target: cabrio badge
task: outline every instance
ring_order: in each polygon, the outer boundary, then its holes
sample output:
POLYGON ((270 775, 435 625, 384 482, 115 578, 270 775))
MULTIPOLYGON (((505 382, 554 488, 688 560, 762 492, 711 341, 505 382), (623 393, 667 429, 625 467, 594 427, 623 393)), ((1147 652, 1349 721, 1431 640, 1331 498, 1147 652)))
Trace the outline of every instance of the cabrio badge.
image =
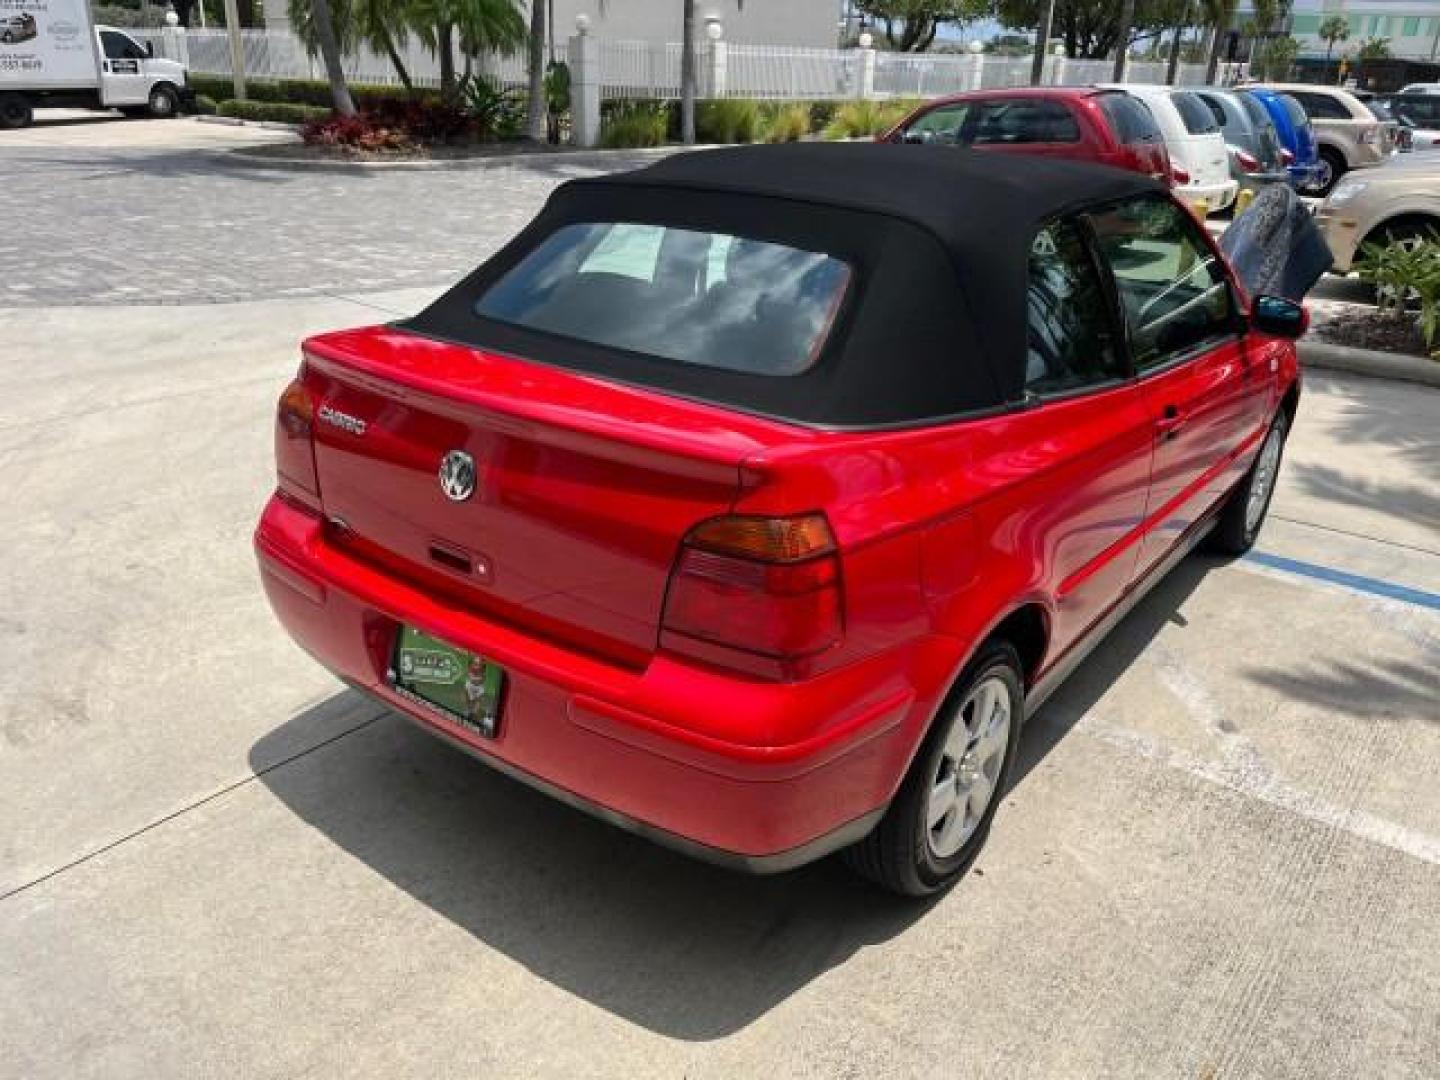
POLYGON ((321 421, 357 436, 363 436, 367 427, 366 421, 335 409, 331 406, 322 404, 318 411, 318 416, 321 421))
POLYGON ((441 463, 438 474, 441 488, 447 498, 453 501, 460 502, 469 498, 474 492, 476 476, 474 459, 466 452, 455 450, 446 454, 441 463))

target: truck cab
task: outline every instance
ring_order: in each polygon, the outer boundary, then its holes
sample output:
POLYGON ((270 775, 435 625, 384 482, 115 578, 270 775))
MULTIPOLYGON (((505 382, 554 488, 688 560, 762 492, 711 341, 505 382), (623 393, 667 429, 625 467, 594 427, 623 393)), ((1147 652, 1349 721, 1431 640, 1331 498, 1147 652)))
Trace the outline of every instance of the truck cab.
POLYGON ((19 128, 31 123, 35 108, 117 109, 126 114, 172 117, 194 99, 184 64, 155 56, 153 46, 116 27, 90 24, 88 3, 59 0, 37 14, 25 12, 0 16, 0 128, 19 128))

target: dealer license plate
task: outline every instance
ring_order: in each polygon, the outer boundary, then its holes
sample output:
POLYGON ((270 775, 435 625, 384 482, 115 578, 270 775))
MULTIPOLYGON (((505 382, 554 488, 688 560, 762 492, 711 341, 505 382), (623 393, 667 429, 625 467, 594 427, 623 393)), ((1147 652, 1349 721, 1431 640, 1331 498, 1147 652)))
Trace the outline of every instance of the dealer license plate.
POLYGON ((402 626, 397 636, 388 679, 395 692, 425 709, 479 736, 493 738, 497 733, 504 680, 503 669, 479 656, 409 626, 402 626))

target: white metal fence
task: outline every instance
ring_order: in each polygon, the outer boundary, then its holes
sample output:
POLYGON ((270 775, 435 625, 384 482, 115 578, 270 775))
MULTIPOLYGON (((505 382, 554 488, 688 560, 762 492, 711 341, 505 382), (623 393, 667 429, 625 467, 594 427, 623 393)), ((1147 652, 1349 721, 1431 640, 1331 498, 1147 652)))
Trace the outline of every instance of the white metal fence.
MULTIPOLYGON (((744 45, 726 43, 697 45, 696 68, 702 96, 774 99, 843 99, 861 96, 930 97, 973 89, 1028 86, 1032 58, 961 54, 916 54, 744 45)), ((601 98, 672 98, 680 96, 681 45, 627 41, 599 41, 601 98)), ((246 30, 241 33, 246 76, 261 79, 323 79, 323 65, 309 54, 291 31, 246 30)), ((152 41, 157 52, 183 60, 196 74, 231 75, 231 55, 226 31, 193 29, 186 31, 130 30, 139 39, 152 41)), ((1073 85, 1110 81, 1113 63, 1046 57, 1044 83, 1073 85)), ((398 74, 387 56, 362 49, 343 58, 347 78, 356 82, 399 86, 398 74)), ((438 61, 413 39, 400 51, 402 60, 415 85, 433 87, 439 83, 438 61)), ((523 86, 526 81, 524 56, 483 58, 477 67, 508 85, 523 86)), ((1132 62, 1126 74, 1129 82, 1164 82, 1167 69, 1164 63, 1132 62)), ((1203 81, 1204 65, 1180 65, 1177 82, 1185 86, 1203 81)))

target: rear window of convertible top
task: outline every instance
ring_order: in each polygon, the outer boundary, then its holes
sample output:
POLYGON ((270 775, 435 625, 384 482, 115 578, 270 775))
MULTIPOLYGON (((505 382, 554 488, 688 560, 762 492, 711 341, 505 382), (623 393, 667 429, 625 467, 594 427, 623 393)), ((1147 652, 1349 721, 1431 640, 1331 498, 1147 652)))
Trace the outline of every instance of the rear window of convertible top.
POLYGON ((739 236, 632 222, 583 222, 560 227, 496 281, 475 302, 474 311, 483 317, 606 347, 622 349, 686 364, 765 375, 795 375, 816 363, 852 279, 849 265, 834 256, 739 236))

